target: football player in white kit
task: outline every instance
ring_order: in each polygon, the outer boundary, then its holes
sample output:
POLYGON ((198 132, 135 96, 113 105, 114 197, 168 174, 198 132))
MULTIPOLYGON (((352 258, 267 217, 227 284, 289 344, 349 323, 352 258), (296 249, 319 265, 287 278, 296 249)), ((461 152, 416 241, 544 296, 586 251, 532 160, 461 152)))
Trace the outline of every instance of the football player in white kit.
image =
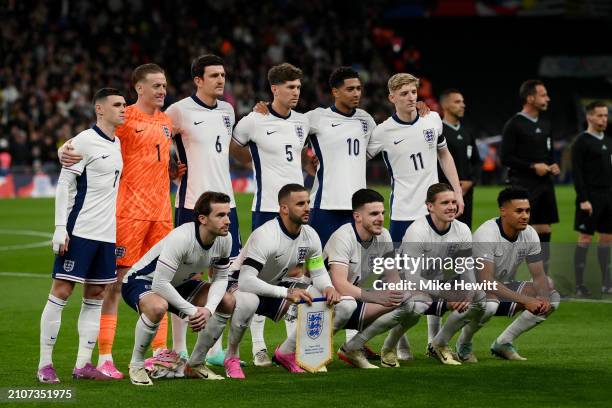
POLYGON ((129 372, 131 382, 136 385, 153 385, 144 367, 144 355, 156 333, 159 323, 167 311, 189 319, 189 324, 198 335, 194 349, 185 368, 186 377, 209 379, 224 379, 206 367, 205 362, 206 354, 221 334, 234 308, 234 298, 227 291, 232 239, 229 231, 230 217, 230 197, 223 193, 205 191, 196 202, 194 208, 196 220, 179 226, 147 252, 130 270, 124 279, 122 294, 127 304, 140 314, 135 331, 135 342, 129 372), (212 281, 207 283, 192 278, 210 267, 214 270, 212 281))
MULTIPOLYGON (((446 282, 456 285, 460 283, 475 283, 472 255, 472 235, 469 227, 461 221, 456 220, 457 202, 453 189, 447 183, 435 183, 427 189, 426 203, 429 214, 419 218, 407 228, 402 242, 401 253, 413 259, 421 258, 425 263, 405 271, 407 280, 419 281, 446 282), (455 276, 449 280, 445 276, 445 265, 452 261, 451 269, 455 276)), ((484 291, 453 289, 425 291, 430 299, 425 298, 427 306, 423 312, 423 315, 440 317, 448 310, 453 310, 441 330, 428 338, 428 354, 444 364, 453 365, 461 365, 455 359, 448 345, 449 339, 469 321, 479 320, 483 313, 486 299, 484 291)), ((395 366, 396 358, 394 354, 396 341, 401 332, 394 329, 390 333, 381 352, 383 365, 395 366)))
MULTIPOLYGON (((303 300, 310 302, 313 296, 324 296, 329 304, 335 304, 333 323, 334 329, 343 327, 357 305, 353 299, 343 300, 333 286, 323 262, 320 241, 315 231, 308 224, 310 199, 308 191, 301 184, 289 184, 282 187, 278 194, 279 216, 267 222, 253 232, 236 262, 240 267, 238 288, 234 293, 236 300, 236 307, 231 321, 227 354, 225 364, 227 377, 242 379, 244 374, 240 366, 238 354, 239 344, 252 317, 256 313, 277 321, 284 316, 290 303, 297 303, 303 300), (308 271, 312 280, 312 286, 284 280, 288 272, 302 264, 308 271)), ((296 333, 294 328, 284 342, 275 350, 274 357, 275 361, 293 373, 300 373, 304 372, 295 361, 296 333)))
POLYGON ((84 285, 82 304, 78 322, 79 344, 76 364, 72 374, 74 379, 108 380, 113 379, 98 371, 91 363, 91 356, 98 337, 103 296, 106 285, 116 282, 115 260, 116 226, 116 198, 123 165, 120 141, 115 135, 115 129, 124 122, 126 103, 120 92, 110 88, 102 88, 95 93, 93 100, 96 116, 96 125, 80 133, 72 139, 72 143, 84 158, 78 163, 62 168, 57 185, 55 207, 55 230, 53 238, 53 250, 56 254, 52 276, 53 282, 48 299, 41 316, 40 349, 40 358, 37 376, 40 383, 60 383, 52 362, 52 353, 60 328, 62 312, 77 282, 84 285))
MULTIPOLYGON (((420 116, 417 110, 417 91, 419 84, 419 79, 408 73, 400 73, 392 76, 388 81, 389 99, 395 108, 395 113, 376 128, 370 140, 367 155, 371 158, 382 152, 383 159, 390 175, 392 186, 390 201, 390 233, 394 242, 401 242, 407 227, 417 218, 428 214, 425 206, 426 192, 429 186, 438 182, 437 169, 438 161, 457 197, 458 215, 462 214, 464 206, 462 191, 454 161, 447 147, 445 138, 442 134, 443 127, 442 120, 435 111, 426 116, 420 116)), ((439 326, 439 319, 433 316, 428 318, 429 332, 437 333, 439 326)), ((399 349, 408 349, 408 341, 403 339, 399 349)))
MULTIPOLYGON (((206 54, 193 59, 190 72, 197 90, 194 94, 171 105, 165 113, 171 117, 173 125, 174 139, 180 162, 187 165, 187 170, 181 178, 175 202, 175 227, 195 220, 194 206, 198 197, 205 191, 223 192, 230 197, 230 231, 232 239, 231 261, 237 257, 242 246, 234 196, 230 175, 229 158, 230 143, 235 122, 235 114, 232 105, 219 99, 223 97, 225 82, 225 74, 224 61, 216 55, 206 54)), ((173 349, 183 360, 187 357, 186 334, 186 322, 172 313, 172 325, 173 349)), ((224 358, 220 340, 210 351, 208 363, 222 366, 224 358)))
MULTIPOLYGON (((404 291, 370 290, 360 284, 372 274, 371 260, 375 258, 393 257, 395 252, 388 230, 383 227, 384 219, 384 199, 378 192, 368 189, 360 189, 352 195, 353 221, 342 226, 333 233, 324 249, 324 259, 331 276, 332 282, 340 294, 354 298, 357 303, 357 307, 344 327, 358 331, 338 351, 338 357, 357 368, 379 368, 369 362, 363 349, 367 341, 401 323, 407 328, 410 321, 416 323, 419 317, 413 313, 414 302, 404 301, 404 291)), ((399 282, 398 270, 394 269, 387 272, 384 277, 387 282, 399 282)))
MULTIPOLYGON (((278 215, 279 206, 277 200, 278 193, 282 186, 292 183, 303 185, 302 160, 302 153, 309 131, 308 120, 306 116, 293 110, 297 104, 300 96, 302 71, 291 64, 285 63, 272 67, 268 72, 268 79, 273 96, 273 101, 269 106, 269 114, 251 113, 239 121, 234 131, 232 143, 234 151, 239 152, 241 147, 248 147, 251 154, 256 186, 252 207, 252 231, 278 215)), ((273 364, 268 355, 264 339, 265 317, 256 315, 251 325, 254 364, 258 366, 269 366, 273 364)))
POLYGON ((553 287, 553 282, 544 272, 543 260, 538 234, 529 224, 530 210, 529 193, 525 190, 514 188, 506 188, 500 192, 497 199, 500 210, 500 217, 488 220, 477 229, 473 236, 475 258, 483 258, 484 268, 477 273, 480 282, 496 282, 496 289, 487 292, 487 300, 485 313, 479 321, 472 322, 465 326, 457 342, 457 355, 462 360, 470 360, 475 358, 472 349, 472 336, 494 315, 511 317, 519 311, 524 310, 497 338, 491 346, 491 352, 499 357, 510 360, 525 360, 517 351, 513 343, 516 338, 545 320, 549 314, 558 308, 560 301, 560 295, 553 287), (516 271, 525 260, 531 277, 532 281, 515 281, 516 271))

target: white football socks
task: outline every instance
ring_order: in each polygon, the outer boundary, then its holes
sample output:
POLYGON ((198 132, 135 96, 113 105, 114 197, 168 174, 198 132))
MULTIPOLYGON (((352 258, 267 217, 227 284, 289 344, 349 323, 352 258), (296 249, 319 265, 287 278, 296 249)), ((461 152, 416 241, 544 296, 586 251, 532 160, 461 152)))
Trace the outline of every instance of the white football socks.
POLYGON ((149 320, 145 314, 141 314, 135 326, 135 339, 132 357, 130 363, 130 367, 144 367, 145 355, 156 333, 160 323, 154 323, 149 320))
POLYGON ((215 312, 211 317, 203 330, 201 330, 198 334, 197 340, 189 361, 189 365, 192 367, 204 363, 208 351, 218 339, 225 328, 225 326, 231 315, 215 312))
POLYGON ((40 328, 40 352, 39 369, 47 365, 52 364, 52 352, 57 339, 61 324, 61 317, 63 309, 68 302, 49 294, 48 299, 41 315, 40 328))
POLYGON ((496 341, 499 344, 512 343, 517 337, 531 329, 540 323, 546 320, 547 317, 535 315, 530 312, 525 310, 500 334, 496 341))
POLYGON ((82 305, 78 321, 79 344, 76 365, 77 369, 83 368, 86 364, 91 362, 92 353, 97 341, 100 325, 101 310, 103 301, 102 299, 83 299, 82 305))
POLYGON ((252 342, 252 352, 254 356, 259 350, 267 349, 264 337, 265 321, 266 317, 261 315, 255 314, 251 321, 250 327, 252 342))
POLYGON ((186 341, 188 325, 188 322, 173 313, 170 313, 172 324, 172 343, 173 349, 177 354, 181 354, 182 352, 187 353, 187 345, 186 341))

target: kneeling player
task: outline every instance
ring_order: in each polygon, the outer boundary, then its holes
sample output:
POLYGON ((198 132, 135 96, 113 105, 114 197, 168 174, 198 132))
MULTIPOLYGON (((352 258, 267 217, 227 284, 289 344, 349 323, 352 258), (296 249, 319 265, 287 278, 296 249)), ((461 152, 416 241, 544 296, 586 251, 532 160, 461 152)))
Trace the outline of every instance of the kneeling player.
POLYGON ((502 333, 492 344, 491 351, 494 355, 510 360, 526 360, 516 352, 513 342, 516 338, 545 320, 550 313, 558 308, 561 296, 552 286, 552 280, 545 275, 539 238, 535 230, 528 224, 530 216, 529 196, 527 190, 507 188, 499 193, 498 202, 501 217, 487 221, 478 228, 473 237, 474 245, 474 257, 483 259, 484 267, 478 272, 479 282, 495 282, 497 288, 487 292, 487 301, 485 313, 480 321, 472 322, 465 326, 457 344, 457 351, 460 358, 465 359, 472 357, 472 337, 493 315, 510 317, 520 310, 524 310, 502 333), (531 282, 520 282, 514 280, 518 268, 525 259, 532 278, 531 282))
POLYGON ((160 322, 168 310, 183 318, 189 316, 189 323, 193 330, 199 332, 195 346, 185 369, 185 375, 193 378, 224 379, 206 367, 205 358, 208 350, 221 334, 234 309, 234 298, 226 292, 232 240, 229 232, 230 198, 225 193, 207 192, 200 196, 194 207, 197 220, 178 227, 146 253, 132 268, 124 279, 122 294, 125 301, 140 314, 135 331, 135 342, 129 370, 131 382, 136 385, 153 385, 144 367, 145 353, 155 335, 160 322), (210 284, 191 278, 212 266, 214 273, 210 284))
MULTIPOLYGON (((479 320, 483 313, 485 293, 481 291, 477 292, 465 290, 447 289, 439 290, 432 286, 426 287, 427 283, 449 283, 456 286, 457 283, 474 282, 473 268, 462 266, 471 255, 472 239, 469 227, 456 219, 457 203, 453 189, 445 183, 436 183, 427 188, 426 203, 429 214, 419 218, 408 227, 402 241, 401 254, 422 263, 410 265, 410 269, 405 271, 407 280, 414 281, 423 292, 420 304, 415 304, 415 309, 428 317, 428 343, 427 354, 448 365, 461 365, 455 359, 447 343, 453 334, 469 321, 479 320), (450 281, 445 279, 445 265, 451 259, 453 263, 451 270, 456 274, 450 281), (453 310, 444 326, 439 330, 439 319, 448 310, 453 310)), ((401 325, 392 330, 386 340, 383 350, 383 364, 392 365, 395 361, 394 351, 396 342, 404 329, 401 325)))
MULTIPOLYGON (((278 322, 286 313, 290 302, 295 303, 302 301, 311 302, 315 289, 323 294, 329 304, 335 304, 333 323, 334 329, 344 326, 356 306, 354 300, 341 300, 339 294, 334 288, 323 262, 320 240, 315 231, 308 225, 310 200, 308 192, 303 186, 296 184, 289 184, 282 187, 278 194, 278 201, 280 206, 279 217, 268 221, 253 232, 236 262, 240 269, 238 288, 234 293, 236 301, 236 307, 231 323, 225 365, 227 377, 245 379, 238 356, 238 348, 249 322, 256 313, 278 322), (283 281, 287 274, 300 265, 305 265, 310 274, 313 286, 283 281)), ((275 351, 274 360, 292 373, 304 373, 303 369, 298 366, 295 359, 296 333, 294 328, 286 339, 275 351)))
MULTIPOLYGON (((371 272, 369 260, 375 258, 382 258, 394 254, 393 242, 388 230, 383 227, 384 219, 384 199, 378 192, 368 189, 360 189, 352 195, 353 222, 345 224, 333 233, 325 246, 324 258, 328 266, 333 284, 340 294, 356 299, 357 307, 343 328, 359 331, 338 350, 338 357, 355 367, 368 369, 379 367, 368 362, 364 347, 367 341, 401 323, 407 324, 418 322, 418 315, 413 313, 413 302, 404 302, 404 292, 383 290, 367 291, 360 288, 360 281, 366 279, 371 272)), ((389 272, 386 280, 399 281, 398 271, 394 269, 389 272)))
POLYGON ((53 249, 56 254, 51 291, 41 317, 40 360, 37 376, 40 383, 59 383, 52 361, 52 353, 60 328, 62 311, 77 282, 84 284, 82 304, 78 322, 79 345, 76 365, 73 372, 73 379, 108 380, 112 378, 97 370, 91 363, 91 357, 99 332, 102 301, 105 286, 116 281, 115 265, 116 197, 123 164, 119 139, 115 135, 115 128, 124 122, 125 99, 117 90, 105 88, 96 92, 93 101, 97 118, 96 125, 78 134, 73 140, 73 144, 83 156, 83 160, 71 166, 62 168, 57 185, 55 208, 55 232, 53 238, 53 249))

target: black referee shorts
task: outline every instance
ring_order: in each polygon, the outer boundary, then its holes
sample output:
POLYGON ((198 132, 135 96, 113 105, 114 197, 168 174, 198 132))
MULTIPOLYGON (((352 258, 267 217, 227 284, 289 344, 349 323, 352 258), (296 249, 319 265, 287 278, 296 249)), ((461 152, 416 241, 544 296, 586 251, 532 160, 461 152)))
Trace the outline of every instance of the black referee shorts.
POLYGON ((578 232, 592 236, 595 232, 608 234, 612 234, 612 188, 605 190, 592 190, 588 191, 589 200, 592 206, 593 212, 589 217, 588 212, 580 210, 580 202, 576 201, 575 221, 574 228, 578 232))
POLYGON ((559 222, 558 210, 557 205, 554 187, 554 183, 534 183, 531 181, 515 180, 511 180, 512 187, 523 188, 529 190, 529 198, 531 209, 530 224, 553 224, 559 222))

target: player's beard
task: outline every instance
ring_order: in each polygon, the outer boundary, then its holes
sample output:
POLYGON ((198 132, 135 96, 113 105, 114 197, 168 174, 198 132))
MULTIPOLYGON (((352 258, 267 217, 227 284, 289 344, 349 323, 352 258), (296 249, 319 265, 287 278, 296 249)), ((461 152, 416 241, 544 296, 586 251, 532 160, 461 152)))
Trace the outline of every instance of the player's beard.
POLYGON ((289 213, 289 220, 295 224, 298 225, 303 225, 308 224, 309 217, 309 213, 307 213, 306 219, 304 222, 303 217, 296 215, 298 214, 293 214, 289 213))

